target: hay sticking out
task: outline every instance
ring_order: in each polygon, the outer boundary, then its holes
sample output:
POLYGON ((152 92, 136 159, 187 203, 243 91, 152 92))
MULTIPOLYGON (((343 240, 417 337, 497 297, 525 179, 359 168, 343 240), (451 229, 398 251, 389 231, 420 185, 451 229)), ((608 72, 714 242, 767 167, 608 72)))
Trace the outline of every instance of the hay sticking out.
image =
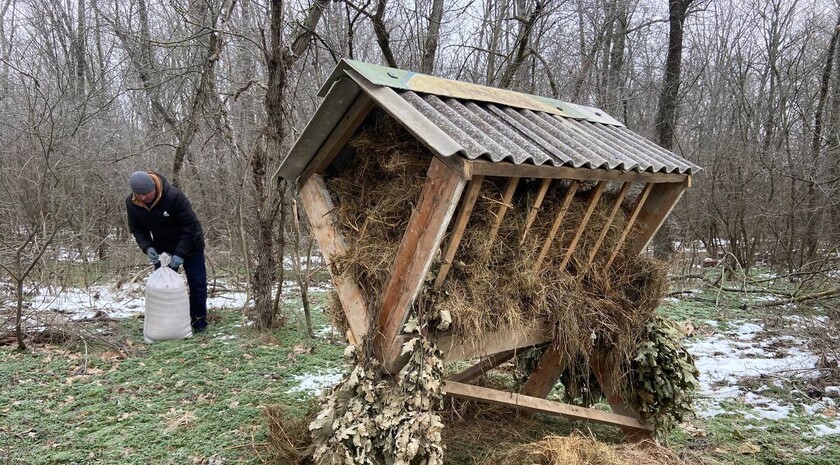
POLYGON ((587 437, 580 434, 574 434, 570 436, 557 436, 551 435, 533 443, 520 445, 496 454, 481 463, 488 465, 633 465, 681 465, 685 463, 668 450, 651 442, 632 444, 613 445, 600 442, 591 437, 587 437))
POLYGON ((399 125, 389 118, 383 120, 377 125, 364 131, 351 140, 350 145, 357 151, 347 169, 338 177, 328 178, 326 182, 336 204, 334 212, 348 246, 348 253, 335 259, 333 263, 339 275, 346 272, 359 284, 368 303, 378 307, 380 291, 387 281, 391 267, 413 207, 422 189, 431 155, 415 138, 406 135, 399 125))

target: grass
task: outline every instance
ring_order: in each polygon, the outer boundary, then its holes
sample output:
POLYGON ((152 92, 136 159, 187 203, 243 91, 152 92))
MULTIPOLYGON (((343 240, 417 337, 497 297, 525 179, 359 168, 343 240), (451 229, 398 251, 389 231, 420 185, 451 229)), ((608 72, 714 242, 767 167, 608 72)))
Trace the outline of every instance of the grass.
MULTIPOLYGON (((290 300, 282 308, 288 322, 285 328, 262 334, 250 329, 235 310, 212 309, 213 320, 209 333, 186 340, 143 345, 141 320, 134 318, 99 324, 107 342, 93 340, 51 345, 32 345, 26 353, 9 346, 0 347, 0 464, 30 465, 51 464, 252 464, 277 463, 267 447, 266 406, 281 405, 292 415, 302 415, 312 404, 311 394, 294 390, 303 376, 340 371, 343 346, 321 338, 305 339, 299 301, 290 300)), ((840 436, 816 437, 814 427, 827 422, 802 406, 815 403, 804 394, 806 387, 801 379, 754 379, 742 380, 743 385, 771 399, 793 407, 789 417, 776 421, 750 418, 755 408, 736 399, 721 404, 727 413, 706 419, 693 419, 668 437, 668 446, 687 457, 701 457, 700 463, 764 464, 793 463, 818 465, 840 463, 840 436)), ((565 435, 577 429, 607 442, 618 442, 621 436, 612 428, 538 416, 530 420, 473 404, 469 412, 451 410, 446 413, 455 427, 443 430, 448 444, 446 464, 473 464, 497 448, 532 441, 550 433, 565 435)), ((690 320, 699 328, 707 320, 719 321, 718 328, 706 327, 706 331, 727 330, 730 321, 768 321, 790 312, 779 307, 763 310, 751 305, 744 306, 737 296, 712 290, 663 305, 659 311, 679 321, 690 320)), ((325 294, 320 291, 311 293, 315 328, 329 324, 323 312, 325 294)), ((821 314, 819 306, 799 312, 821 314)))

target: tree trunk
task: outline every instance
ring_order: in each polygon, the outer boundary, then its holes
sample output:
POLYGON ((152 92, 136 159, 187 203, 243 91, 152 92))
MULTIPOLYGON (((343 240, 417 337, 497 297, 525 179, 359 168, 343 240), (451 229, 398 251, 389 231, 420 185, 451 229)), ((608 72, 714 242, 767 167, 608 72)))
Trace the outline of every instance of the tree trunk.
POLYGON ((425 38, 423 45, 423 51, 421 61, 420 72, 430 74, 434 72, 435 59, 439 41, 440 28, 443 15, 443 0, 433 0, 431 12, 425 38))
MULTIPOLYGON (((654 129, 657 134, 659 145, 669 150, 673 150, 674 127, 676 120, 682 61, 684 23, 688 14, 688 9, 694 0, 669 0, 669 44, 667 53, 664 80, 660 95, 654 129)), ((673 228, 671 220, 666 220, 653 240, 654 256, 660 259, 669 259, 673 251, 673 228)))

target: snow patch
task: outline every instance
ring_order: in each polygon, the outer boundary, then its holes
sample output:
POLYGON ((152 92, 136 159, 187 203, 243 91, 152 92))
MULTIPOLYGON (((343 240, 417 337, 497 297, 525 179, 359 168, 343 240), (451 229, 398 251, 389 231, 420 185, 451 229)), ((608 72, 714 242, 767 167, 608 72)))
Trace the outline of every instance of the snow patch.
POLYGON ((339 382, 343 376, 343 372, 337 371, 329 371, 325 372, 320 372, 316 374, 311 374, 295 375, 293 378, 298 385, 287 390, 287 393, 294 393, 299 392, 316 395, 320 395, 323 391, 339 382))

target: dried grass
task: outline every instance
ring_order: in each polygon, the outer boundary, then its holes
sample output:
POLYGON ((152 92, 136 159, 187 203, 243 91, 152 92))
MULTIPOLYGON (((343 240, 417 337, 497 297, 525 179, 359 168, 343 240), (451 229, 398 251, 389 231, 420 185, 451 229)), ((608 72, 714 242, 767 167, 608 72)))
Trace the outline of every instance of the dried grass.
POLYGON ((290 414, 284 407, 277 405, 267 407, 264 413, 268 426, 268 445, 273 457, 273 463, 293 465, 302 465, 312 463, 311 457, 312 449, 312 438, 308 426, 315 415, 315 410, 310 407, 310 413, 301 418, 290 414))
POLYGON ((684 461, 680 460, 672 451, 649 441, 632 444, 623 444, 617 445, 600 442, 593 438, 578 433, 567 436, 550 435, 535 442, 512 447, 490 457, 481 463, 491 465, 656 465, 685 465, 684 461))

